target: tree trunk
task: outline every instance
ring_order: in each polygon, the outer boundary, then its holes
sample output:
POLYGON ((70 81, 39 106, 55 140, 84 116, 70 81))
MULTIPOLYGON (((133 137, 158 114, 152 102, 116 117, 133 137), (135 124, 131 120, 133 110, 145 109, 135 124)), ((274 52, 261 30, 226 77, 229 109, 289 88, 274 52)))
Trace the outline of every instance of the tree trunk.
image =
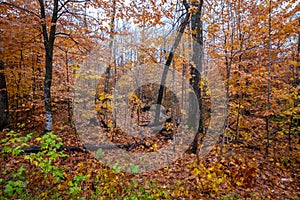
MULTIPOLYGON (((189 122, 193 122, 192 123, 191 125, 195 127, 196 123, 195 122, 195 118, 196 120, 198 115, 199 117, 199 122, 198 129, 195 136, 192 146, 191 153, 196 153, 197 152, 200 134, 203 134, 203 130, 204 126, 202 111, 202 96, 201 92, 200 83, 202 76, 203 59, 204 55, 203 46, 203 30, 201 16, 202 12, 203 0, 201 0, 197 6, 197 12, 191 16, 191 26, 193 42, 193 53, 192 60, 195 66, 192 66, 190 71, 191 75, 190 83, 196 95, 199 108, 199 114, 194 112, 198 110, 193 107, 198 104, 193 104, 193 102, 190 106, 189 117, 189 122)), ((191 94, 189 99, 193 99, 191 94)))
MULTIPOLYGON (((67 92, 69 96, 70 94, 70 82, 69 71, 69 67, 68 60, 69 62, 68 55, 68 50, 66 50, 65 53, 65 59, 66 57, 65 61, 66 69, 67 87, 67 92)), ((68 123, 72 123, 72 111, 71 100, 68 96, 67 102, 68 110, 68 123)))
MULTIPOLYGON (((300 65, 298 64, 296 67, 296 77, 294 83, 295 81, 295 85, 300 86, 300 65)), ((297 63, 299 63, 300 63, 300 32, 298 32, 298 36, 297 53, 297 63)), ((300 97, 299 99, 300 93, 300 88, 298 91, 298 98, 296 100, 295 105, 296 107, 299 106, 300 102, 300 97)), ((297 119, 296 124, 296 126, 300 126, 300 119, 297 119)), ((300 19, 298 22, 298 26, 300 26, 300 19)), ((300 112, 297 113, 300 115, 300 112)), ((300 138, 299 141, 300 143, 300 138)))
MULTIPOLYGON (((299 64, 296 68, 296 83, 299 87, 300 85, 300 68, 299 64)), ((300 33, 298 33, 298 40, 297 55, 297 62, 300 63, 300 33)), ((298 98, 297 101, 297 105, 299 105, 300 103, 300 98, 298 98)), ((298 125, 300 125, 300 121, 298 119, 298 125)), ((300 19, 299 21, 299 27, 300 25, 300 19)), ((299 95, 300 91, 300 89, 298 92, 299 95)))
MULTIPOLYGON (((268 22, 269 26, 268 37, 268 61, 269 59, 268 68, 268 81, 267 98, 267 109, 269 112, 271 104, 272 103, 270 103, 271 87, 271 67, 272 63, 271 52, 271 28, 272 30, 271 23, 271 0, 270 0, 269 5, 269 17, 268 22)), ((267 137, 266 148, 265 157, 268 157, 269 152, 270 140, 269 122, 269 113, 266 117, 266 139, 267 137)))
POLYGON ((51 86, 52 80, 53 60, 53 53, 56 30, 56 23, 58 19, 58 0, 54 0, 53 2, 53 6, 51 23, 49 35, 48 37, 48 34, 46 22, 46 15, 44 2, 43 0, 39 0, 42 23, 42 31, 44 43, 46 57, 45 66, 46 70, 44 82, 44 102, 46 114, 46 119, 45 132, 49 132, 52 131, 52 120, 51 99, 51 86))
POLYGON ((52 77, 53 59, 53 50, 49 49, 51 48, 46 48, 46 72, 44 82, 44 100, 46 115, 46 121, 45 132, 49 132, 52 131, 52 119, 51 100, 51 89, 52 77))
POLYGON ((0 62, 0 131, 4 129, 8 124, 9 120, 9 116, 8 97, 7 92, 6 81, 4 73, 4 64, 1 60, 0 62))
POLYGON ((115 60, 116 59, 112 59, 114 52, 113 48, 114 40, 113 42, 114 36, 115 23, 116 7, 116 0, 113 0, 113 7, 111 19, 110 24, 111 29, 110 32, 110 41, 109 46, 111 59, 109 59, 114 61, 110 61, 109 65, 106 70, 106 72, 104 90, 105 93, 109 93, 109 82, 111 74, 111 70, 112 64, 115 60))
POLYGON ((175 51, 177 48, 188 23, 189 22, 190 14, 187 9, 187 13, 185 18, 183 22, 180 25, 179 31, 176 37, 173 45, 167 59, 165 64, 160 86, 158 94, 156 110, 155 111, 155 117, 154 124, 159 124, 160 115, 161 107, 163 96, 163 92, 164 90, 167 77, 168 71, 173 59, 175 51))

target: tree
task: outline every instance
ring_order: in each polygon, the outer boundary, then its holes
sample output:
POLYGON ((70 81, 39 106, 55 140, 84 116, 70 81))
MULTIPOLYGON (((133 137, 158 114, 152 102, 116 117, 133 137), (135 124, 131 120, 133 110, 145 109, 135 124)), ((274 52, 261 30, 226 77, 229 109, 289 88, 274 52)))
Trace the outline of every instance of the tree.
MULTIPOLYGON (((271 104, 270 100, 271 90, 271 67, 272 63, 271 52, 271 36, 272 26, 271 22, 272 10, 272 0, 270 0, 269 3, 268 22, 268 78, 267 97, 267 111, 270 111, 271 104)), ((266 118, 266 135, 267 139, 266 148, 266 157, 268 156, 269 152, 270 139, 269 122, 269 115, 267 115, 266 118)))
POLYGON ((4 64, 0 59, 0 130, 1 130, 7 126, 9 121, 9 116, 8 97, 7 92, 6 81, 4 71, 4 64))
POLYGON ((191 13, 189 11, 189 7, 187 3, 187 1, 183 1, 184 5, 186 5, 186 9, 187 13, 184 19, 180 25, 178 33, 173 44, 166 60, 160 86, 157 99, 157 104, 155 112, 155 117, 154 124, 158 124, 159 123, 160 113, 163 96, 164 89, 167 77, 168 71, 173 59, 175 51, 177 48, 181 40, 183 34, 189 22, 191 13))
MULTIPOLYGON (((191 29, 192 33, 191 33, 193 41, 193 54, 192 59, 194 66, 191 66, 190 72, 191 76, 190 81, 191 86, 192 86, 197 98, 197 104, 191 103, 190 106, 190 121, 193 121, 199 117, 199 122, 198 129, 195 136, 192 146, 191 152, 196 153, 198 148, 199 138, 200 134, 204 134, 203 131, 204 126, 203 119, 202 110, 203 112, 202 105, 202 96, 201 92, 200 83, 202 76, 202 71, 204 54, 203 43, 203 23, 201 18, 202 14, 203 0, 200 0, 200 2, 192 2, 192 6, 196 7, 196 12, 193 12, 191 18, 191 29), (199 113, 195 113, 194 105, 199 105, 199 113)), ((193 98, 191 95, 190 99, 193 100, 193 98)))
MULTIPOLYGON (((111 56, 113 61, 115 59, 112 58, 114 57, 113 50, 113 44, 114 34, 113 36, 115 29, 114 31, 115 27, 116 7, 116 0, 113 0, 113 5, 111 17, 110 26, 110 40, 109 44, 110 52, 110 58, 111 56)), ((113 63, 114 62, 115 64, 115 60, 112 63, 111 61, 106 69, 106 75, 105 79, 104 92, 107 93, 108 93, 108 89, 109 81, 111 74, 111 70, 113 63)))
POLYGON ((44 43, 46 59, 45 62, 45 70, 46 68, 44 83, 44 100, 46 115, 46 119, 45 132, 49 132, 52 131, 52 125, 53 127, 52 121, 51 100, 51 86, 52 80, 53 62, 53 58, 54 44, 56 36, 56 25, 58 18, 58 11, 59 9, 58 0, 54 0, 53 3, 52 17, 51 20, 50 30, 48 33, 47 27, 46 20, 47 22, 46 16, 45 5, 43 0, 39 0, 40 8, 40 17, 42 21, 42 32, 44 43))

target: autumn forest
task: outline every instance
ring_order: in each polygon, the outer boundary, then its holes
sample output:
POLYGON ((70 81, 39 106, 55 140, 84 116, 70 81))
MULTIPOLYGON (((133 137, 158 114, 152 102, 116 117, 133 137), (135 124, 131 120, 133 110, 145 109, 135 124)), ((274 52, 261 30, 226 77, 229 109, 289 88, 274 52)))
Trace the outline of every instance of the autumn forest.
POLYGON ((246 199, 300 199, 300 2, 296 0, 210 0, 19 0, 0 0, 0 199, 221 199, 225 200, 246 199))

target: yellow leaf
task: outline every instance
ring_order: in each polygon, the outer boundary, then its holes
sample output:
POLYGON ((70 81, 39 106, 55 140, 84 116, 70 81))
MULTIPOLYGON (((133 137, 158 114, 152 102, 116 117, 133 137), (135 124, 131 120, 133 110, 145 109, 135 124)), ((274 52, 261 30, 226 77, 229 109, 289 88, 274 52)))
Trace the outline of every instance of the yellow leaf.
POLYGON ((151 149, 154 149, 152 150, 157 151, 158 150, 157 145, 156 143, 152 145, 151 149))
POLYGON ((65 187, 61 184, 60 183, 57 187, 58 190, 63 190, 65 187))
POLYGON ((207 175, 208 179, 211 179, 213 177, 211 176, 213 175, 209 174, 207 175))
POLYGON ((87 179, 90 179, 91 175, 90 173, 88 174, 87 175, 87 179))
POLYGON ((108 121, 107 125, 108 127, 112 127, 113 125, 111 121, 108 121))

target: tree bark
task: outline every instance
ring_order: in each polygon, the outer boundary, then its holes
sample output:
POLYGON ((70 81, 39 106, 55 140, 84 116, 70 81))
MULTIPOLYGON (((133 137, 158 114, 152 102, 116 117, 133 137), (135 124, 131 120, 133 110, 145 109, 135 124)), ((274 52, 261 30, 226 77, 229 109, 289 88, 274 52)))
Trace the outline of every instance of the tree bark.
POLYGON ((9 121, 9 114, 8 99, 6 82, 5 75, 3 69, 4 71, 4 64, 1 60, 0 63, 0 131, 2 130, 8 125, 9 121))
POLYGON ((155 117, 154 124, 159 124, 160 114, 161 107, 163 96, 163 92, 164 90, 167 77, 168 71, 173 59, 175 51, 177 48, 184 32, 189 22, 190 14, 187 8, 187 13, 184 20, 183 21, 180 25, 179 31, 175 39, 174 43, 168 56, 165 64, 160 86, 158 94, 157 103, 155 114, 155 117))
MULTIPOLYGON (((269 59, 268 68, 268 81, 267 98, 267 109, 269 112, 271 105, 270 99, 271 91, 271 67, 272 63, 271 52, 271 28, 272 30, 271 23, 271 11, 272 13, 271 5, 272 1, 270 0, 269 3, 269 15, 268 24, 269 28, 268 35, 268 61, 269 59)), ((269 113, 266 117, 266 139, 267 137, 266 148, 265 157, 268 157, 269 152, 270 140, 269 122, 269 113)))
MULTIPOLYGON (((299 64, 296 68, 296 83, 299 87, 300 85, 300 68, 299 64)), ((298 39, 297 54, 297 62, 300 63, 300 31, 298 34, 298 39)), ((297 105, 299 105, 300 103, 300 99, 297 99, 297 105)), ((300 27, 300 21, 299 19, 299 24, 298 24, 300 27)), ((300 124, 299 120, 298 122, 298 126, 300 124)), ((299 95, 300 91, 300 89, 298 92, 299 95)))
MULTIPOLYGON (((299 64, 296 68, 296 77, 295 82, 297 86, 300 86, 300 66, 299 64)), ((297 57, 297 62, 300 63, 300 32, 298 32, 298 36, 297 57)), ((298 91, 298 99, 296 99, 296 102, 295 106, 298 106, 300 103, 300 97, 299 99, 300 93, 300 88, 298 91)), ((300 119, 297 119, 296 124, 298 126, 300 126, 300 119)), ((298 26, 300 26, 300 19, 298 22, 298 26)), ((300 114, 300 112, 297 113, 300 114)), ((300 142, 300 139, 299 140, 300 142)))
MULTIPOLYGON (((197 6, 197 12, 191 16, 191 26, 193 42, 193 53, 192 60, 195 66, 192 66, 190 71, 191 75, 190 83, 196 95, 197 99, 197 104, 191 104, 189 114, 190 114, 189 118, 189 122, 192 122, 192 124, 195 128, 196 123, 195 120, 199 115, 199 122, 198 129, 195 136, 192 146, 191 153, 196 153, 197 152, 200 135, 203 131, 204 125, 202 113, 202 96, 201 92, 200 83, 202 76, 203 59, 204 55, 203 46, 203 30, 201 16, 202 14, 203 0, 200 0, 199 4, 193 6, 197 6), (197 105, 198 103, 199 109, 199 113, 196 113, 197 109, 195 109, 193 105, 197 105)), ((193 99, 191 94, 189 99, 193 99)))
POLYGON ((45 132, 49 132, 52 131, 52 120, 51 99, 51 85, 52 81, 53 61, 53 56, 54 44, 56 33, 56 23, 58 19, 58 0, 54 0, 53 2, 53 6, 51 24, 50 28, 49 37, 48 34, 46 20, 46 14, 44 2, 43 0, 39 0, 40 7, 40 11, 42 24, 42 32, 46 57, 45 66, 46 70, 44 82, 44 102, 46 114, 46 119, 45 132))
MULTIPOLYGON (((114 40, 113 42, 114 36, 115 23, 116 7, 116 0, 113 0, 113 7, 111 19, 110 24, 111 29, 110 32, 110 41, 109 46, 111 57, 113 57, 113 48, 114 40)), ((106 72, 104 90, 105 93, 109 93, 109 80, 110 80, 112 64, 115 60, 116 59, 110 59, 114 61, 110 61, 109 65, 106 70, 106 72)))

